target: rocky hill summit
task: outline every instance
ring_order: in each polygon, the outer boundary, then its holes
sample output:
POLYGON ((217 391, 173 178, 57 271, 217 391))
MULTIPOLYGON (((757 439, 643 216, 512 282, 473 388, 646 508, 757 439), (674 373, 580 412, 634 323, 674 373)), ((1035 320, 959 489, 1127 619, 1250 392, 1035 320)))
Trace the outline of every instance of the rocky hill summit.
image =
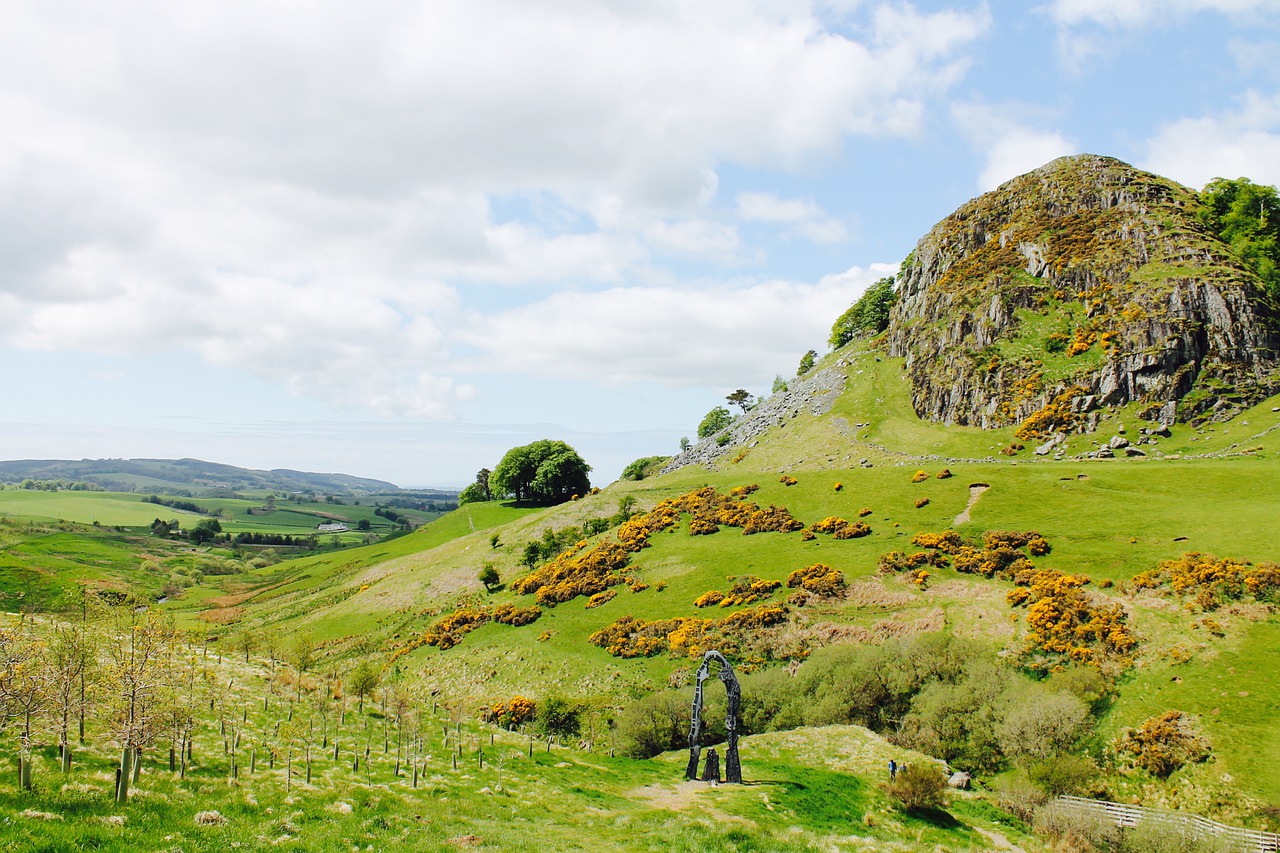
POLYGON ((942 423, 994 427, 1021 423, 1020 436, 1031 439, 1092 428, 1101 407, 1140 403, 1140 417, 1163 423, 1223 418, 1280 390, 1280 314, 1259 280, 1199 216, 1202 206, 1197 192, 1109 157, 1081 155, 1057 159, 961 206, 922 238, 900 268, 896 301, 884 341, 890 355, 904 357, 916 414, 942 423))

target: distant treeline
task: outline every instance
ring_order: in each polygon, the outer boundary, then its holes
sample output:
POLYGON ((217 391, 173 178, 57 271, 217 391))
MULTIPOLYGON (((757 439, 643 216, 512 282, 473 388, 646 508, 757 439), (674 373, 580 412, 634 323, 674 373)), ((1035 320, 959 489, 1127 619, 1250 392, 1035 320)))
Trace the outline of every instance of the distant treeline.
POLYGON ((315 548, 317 541, 316 535, 296 536, 285 534, 250 532, 243 532, 235 535, 232 541, 238 545, 267 545, 315 548))
POLYGON ((385 506, 406 509, 411 509, 424 512, 449 512, 458 508, 456 497, 444 497, 440 499, 418 499, 403 497, 396 497, 383 501, 385 506))
POLYGON ((214 511, 206 509, 193 502, 173 499, 165 499, 153 494, 143 500, 145 502, 185 511, 201 514, 209 514, 211 515, 218 514, 214 511))
POLYGON ((16 484, 6 483, 6 485, 17 485, 20 489, 31 490, 54 491, 66 490, 79 491, 104 491, 103 487, 95 483, 83 481, 55 480, 43 480, 25 479, 16 484))

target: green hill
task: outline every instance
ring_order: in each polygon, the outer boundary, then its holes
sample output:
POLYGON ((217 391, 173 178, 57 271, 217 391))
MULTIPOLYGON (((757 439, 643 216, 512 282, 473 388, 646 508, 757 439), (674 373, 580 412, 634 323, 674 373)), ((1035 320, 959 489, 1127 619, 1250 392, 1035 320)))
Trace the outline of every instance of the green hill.
POLYGON ((20 483, 25 480, 48 481, 81 481, 95 484, 110 491, 129 491, 152 492, 165 490, 170 494, 198 495, 211 491, 276 490, 288 492, 307 491, 341 495, 396 492, 400 488, 388 482, 342 474, 322 474, 283 469, 264 471, 193 459, 87 459, 83 460, 18 460, 0 461, 0 482, 20 483))

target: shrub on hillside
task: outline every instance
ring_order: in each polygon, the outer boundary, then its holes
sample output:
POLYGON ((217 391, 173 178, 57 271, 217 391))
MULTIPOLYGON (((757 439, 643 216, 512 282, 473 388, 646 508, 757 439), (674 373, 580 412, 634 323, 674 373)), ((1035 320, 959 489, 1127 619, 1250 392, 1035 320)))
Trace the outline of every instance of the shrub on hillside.
POLYGON ((584 709, 580 704, 553 694, 538 703, 535 719, 536 728, 543 735, 554 737, 574 737, 581 731, 581 716, 584 709))
POLYGON ((1193 718, 1179 710, 1170 710, 1144 721, 1137 729, 1127 730, 1116 742, 1117 751, 1132 757, 1136 764, 1159 778, 1166 778, 1175 771, 1187 764, 1206 760, 1211 754, 1210 742, 1200 734, 1193 718))
POLYGON ((687 747, 691 718, 691 706, 687 693, 670 690, 663 690, 627 704, 617 719, 618 747, 623 754, 633 758, 647 759, 669 750, 687 747))
POLYGON ((1103 658, 1116 658, 1123 664, 1137 645, 1137 639, 1129 629, 1125 609, 1118 603, 1104 603, 1095 600, 1081 589, 1091 580, 1083 575, 1068 575, 1053 569, 1032 569, 1017 572, 1013 581, 1024 589, 1011 590, 1006 597, 1012 606, 1027 606, 1026 622, 1027 632, 1025 652, 1039 657, 1031 662, 1032 667, 1048 671, 1069 661, 1098 665, 1103 658))
POLYGON ((929 532, 924 532, 914 535, 910 543, 919 547, 934 549, 946 554, 956 554, 965 544, 963 538, 955 530, 947 530, 942 532, 933 533, 929 532))
POLYGON ((1041 440, 1056 432, 1067 432, 1074 428, 1080 419, 1079 413, 1073 409, 1073 400, 1089 392, 1083 386, 1074 386, 1056 396, 1041 409, 1029 416, 1016 430, 1015 435, 1022 440, 1041 440))
POLYGON ((864 537, 872 532, 871 528, 863 522, 850 522, 840 517, 828 517, 810 526, 814 532, 832 534, 835 539, 844 540, 864 537))
POLYGON ((655 475, 670 461, 671 457, 667 456, 650 456, 637 459, 626 466, 622 472, 621 479, 626 480, 639 481, 655 475))
POLYGON ((513 729, 532 719, 536 711, 536 705, 534 701, 522 696, 518 695, 505 702, 498 702, 491 706, 487 715, 487 721, 491 722, 504 728, 513 729))
POLYGON ((1179 558, 1162 562, 1156 570, 1140 573, 1133 578, 1134 588, 1168 591, 1180 597, 1193 596, 1197 605, 1204 611, 1213 611, 1228 601, 1252 597, 1259 601, 1276 602, 1280 597, 1280 566, 1270 563, 1253 564, 1190 551, 1179 558))
POLYGON ((881 574, 891 574, 904 571, 912 571, 927 566, 939 568, 948 566, 947 557, 938 551, 916 552, 909 555, 902 551, 892 551, 881 555, 878 560, 877 571, 881 574))
POLYGON ((536 621, 542 614, 541 609, 535 606, 521 607, 510 604, 502 604, 495 606, 492 612, 493 621, 503 624, 519 627, 536 621))
POLYGON ((698 608, 703 608, 717 605, 725 599, 725 594, 718 590, 709 590, 697 598, 694 602, 694 606, 698 608))
POLYGON ((887 791, 900 805, 906 811, 917 811, 943 808, 947 801, 947 779, 941 769, 928 763, 914 763, 897 772, 894 781, 887 786, 887 791))
POLYGON ((846 593, 847 587, 843 573, 825 564, 819 563, 791 572, 786 583, 789 588, 799 588, 811 594, 824 598, 843 598, 846 593))
POLYGON ((750 651, 762 661, 771 643, 764 642, 767 630, 787 622, 787 610, 778 605, 763 605, 737 612, 720 621, 688 616, 650 622, 627 614, 591 635, 590 642, 605 649, 611 655, 624 658, 643 657, 669 652, 674 656, 695 657, 714 647, 727 655, 745 659, 750 651), (760 653, 753 650, 761 645, 760 653))

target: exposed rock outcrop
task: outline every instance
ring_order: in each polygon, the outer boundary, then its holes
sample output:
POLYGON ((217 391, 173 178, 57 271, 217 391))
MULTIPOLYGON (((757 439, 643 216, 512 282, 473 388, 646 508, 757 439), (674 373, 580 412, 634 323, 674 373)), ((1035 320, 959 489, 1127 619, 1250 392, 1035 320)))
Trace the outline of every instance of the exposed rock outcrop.
POLYGON ((721 431, 700 441, 671 459, 660 473, 667 473, 688 465, 711 464, 744 445, 748 446, 770 429, 785 424, 802 413, 820 415, 828 412, 846 386, 846 364, 843 362, 791 381, 787 390, 770 396, 721 431))
POLYGON ((903 264, 886 342, 889 353, 904 358, 918 415, 947 423, 989 427, 1024 423, 1027 438, 1043 439, 1057 432, 1086 429, 1097 420, 1085 416, 1096 408, 1142 401, 1141 416, 1161 423, 1225 416, 1280 390, 1280 340, 1276 307, 1267 303, 1261 283, 1196 216, 1201 204, 1193 191, 1110 158, 1083 155, 1058 159, 962 206, 932 229, 903 264))

